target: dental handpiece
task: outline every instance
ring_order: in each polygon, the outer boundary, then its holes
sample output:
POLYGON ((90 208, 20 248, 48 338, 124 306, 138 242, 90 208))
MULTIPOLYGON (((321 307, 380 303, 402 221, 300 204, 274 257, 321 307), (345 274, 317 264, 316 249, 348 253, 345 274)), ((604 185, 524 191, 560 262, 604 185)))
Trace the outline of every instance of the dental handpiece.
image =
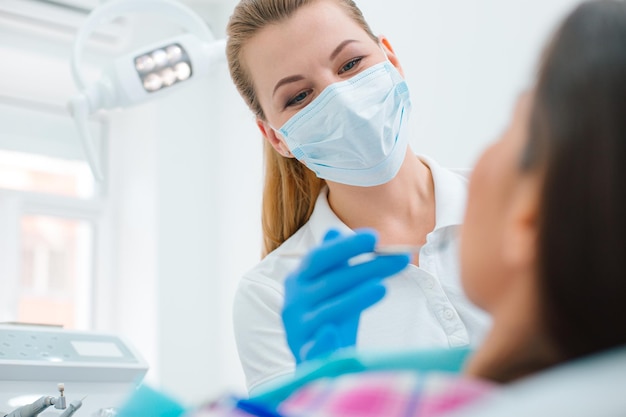
POLYGON ((12 412, 6 415, 5 417, 34 417, 52 405, 56 403, 56 398, 49 396, 43 396, 34 402, 23 406, 18 408, 12 412))
POLYGON ((82 401, 85 397, 84 398, 80 400, 72 401, 67 408, 59 417, 71 417, 77 409, 78 410, 82 405, 82 401))
MULTIPOLYGON (((66 409, 66 397, 64 397, 64 384, 60 382, 57 386, 60 396, 55 398, 51 396, 43 396, 34 402, 20 407, 10 413, 5 415, 5 417, 35 417, 52 405, 53 405, 58 409, 66 409)), ((74 410, 78 409, 82 403, 82 401, 74 410)), ((71 416, 72 412, 67 417, 71 416)))

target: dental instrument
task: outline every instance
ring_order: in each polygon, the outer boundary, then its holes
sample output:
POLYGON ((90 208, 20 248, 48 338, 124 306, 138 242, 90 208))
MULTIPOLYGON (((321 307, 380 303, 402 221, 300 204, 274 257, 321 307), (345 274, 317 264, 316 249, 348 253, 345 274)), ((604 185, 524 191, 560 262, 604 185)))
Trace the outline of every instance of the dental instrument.
MULTIPOLYGON (((381 256, 388 255, 411 254, 419 253, 419 252, 423 246, 419 245, 403 245, 400 244, 396 245, 382 245, 377 247, 371 254, 381 256)), ((276 255, 283 257, 287 257, 298 258, 306 256, 308 252, 283 252, 276 255)))

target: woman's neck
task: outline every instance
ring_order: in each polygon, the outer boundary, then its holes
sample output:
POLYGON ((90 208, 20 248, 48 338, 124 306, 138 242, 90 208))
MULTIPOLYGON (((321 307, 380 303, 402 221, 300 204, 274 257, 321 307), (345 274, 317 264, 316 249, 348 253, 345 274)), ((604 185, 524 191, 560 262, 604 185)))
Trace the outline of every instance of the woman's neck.
MULTIPOLYGON (((544 335, 537 320, 537 306, 524 300, 520 297, 514 297, 507 300, 503 298, 499 311, 493 311, 493 322, 490 332, 478 350, 470 359, 465 370, 466 374, 476 377, 489 379, 498 382, 509 382, 536 372, 551 366, 558 362, 557 357, 548 340, 544 335)), ((518 293, 523 291, 517 289, 518 293)))
POLYGON ((334 213, 349 227, 353 229, 365 227, 375 228, 379 232, 381 244, 424 244, 425 234, 433 230, 435 223, 435 204, 433 180, 429 167, 422 162, 409 148, 403 163, 396 177, 387 183, 372 187, 357 187, 336 183, 328 182, 329 191, 328 202, 334 213))

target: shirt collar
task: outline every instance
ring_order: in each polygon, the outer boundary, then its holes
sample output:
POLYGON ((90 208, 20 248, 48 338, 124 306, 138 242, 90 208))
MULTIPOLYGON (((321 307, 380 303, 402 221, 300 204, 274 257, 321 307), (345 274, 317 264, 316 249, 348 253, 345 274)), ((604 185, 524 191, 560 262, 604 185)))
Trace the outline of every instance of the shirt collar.
POLYGON ((309 221, 311 226, 311 232, 313 235, 316 242, 322 242, 324 236, 328 229, 333 228, 337 229, 343 234, 347 234, 354 233, 348 226, 344 224, 332 210, 328 202, 328 187, 324 185, 317 199, 314 210, 309 221))
MULTIPOLYGON (((435 230, 450 226, 456 226, 462 224, 465 208, 465 202, 467 194, 468 172, 448 170, 442 167, 429 157, 419 155, 418 158, 428 166, 432 175, 435 194, 435 230)), ((328 202, 328 189, 326 185, 321 191, 317 199, 315 208, 309 221, 315 241, 321 242, 328 228, 335 228, 343 234, 355 233, 340 220, 332 210, 328 202)))
POLYGON ((418 158, 430 168, 434 184, 436 217, 435 222, 435 230, 450 226, 456 226, 461 225, 464 219, 465 208, 467 193, 469 170, 452 170, 443 168, 436 162, 430 158, 419 154, 418 158))

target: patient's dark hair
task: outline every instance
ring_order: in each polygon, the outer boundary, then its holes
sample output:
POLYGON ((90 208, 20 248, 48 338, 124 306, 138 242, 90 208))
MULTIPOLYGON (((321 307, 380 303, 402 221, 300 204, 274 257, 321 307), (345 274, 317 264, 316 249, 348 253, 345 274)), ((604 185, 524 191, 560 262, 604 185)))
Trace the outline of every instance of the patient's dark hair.
POLYGON ((539 72, 531 118, 529 142, 522 163, 524 169, 541 171, 544 179, 539 217, 538 268, 543 323, 561 361, 571 359, 626 343, 626 3, 622 1, 593 1, 581 4, 564 21, 545 51, 539 72))

